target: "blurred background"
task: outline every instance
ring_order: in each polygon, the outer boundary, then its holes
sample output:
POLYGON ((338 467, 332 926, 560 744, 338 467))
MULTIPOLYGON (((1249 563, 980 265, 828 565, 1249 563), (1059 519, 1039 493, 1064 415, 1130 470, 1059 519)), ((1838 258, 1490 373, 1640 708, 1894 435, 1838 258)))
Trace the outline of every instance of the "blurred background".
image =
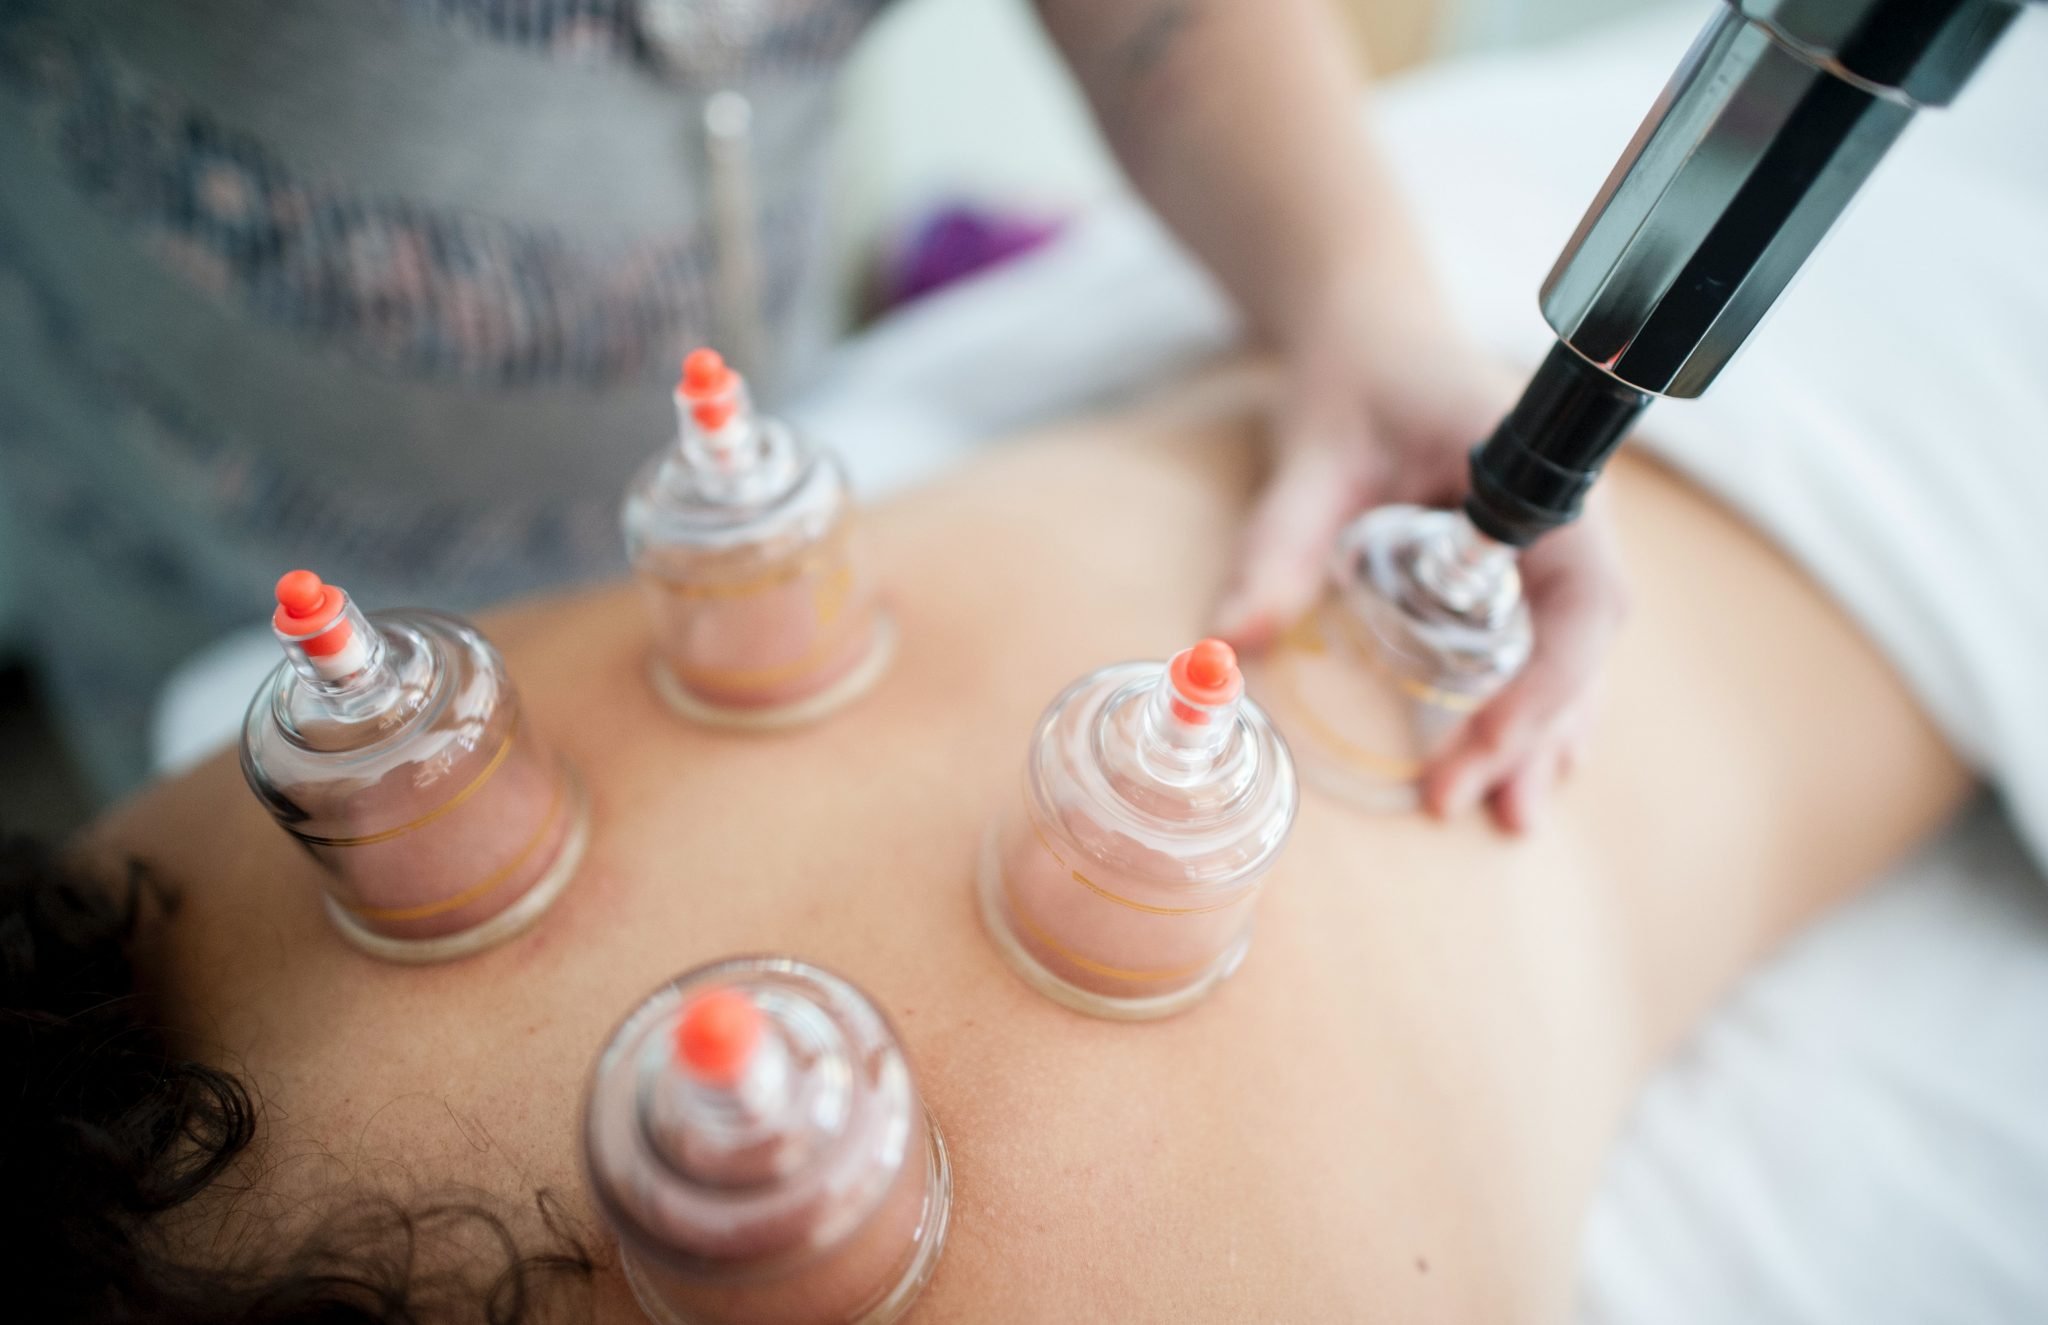
MULTIPOLYGON (((1041 32, 1027 0, 905 0, 886 8, 853 48, 836 91, 830 203, 823 211, 826 326, 835 339, 857 334, 899 304, 1036 246, 1057 243, 1060 224, 1116 196, 1122 185, 1071 78, 1041 32)), ((40 593, 70 604, 95 587, 35 582, 38 573, 21 509, 30 499, 0 462, 0 827, 42 833, 66 832, 143 776, 143 761, 78 738, 77 692, 97 684, 134 727, 154 702, 155 671, 138 670, 109 681, 66 677, 78 659, 42 645, 34 605, 40 593), (70 723, 50 700, 73 680, 70 723)), ((1638 5, 1633 0, 1333 0, 1376 74, 1387 76, 1450 53, 1531 43, 1566 34, 1638 5)), ((0 412, 0 452, 26 452, 21 415, 0 412)), ((32 398, 38 389, 35 370, 16 367, 15 389, 32 398)), ((0 312, 6 312, 8 252, 0 229, 0 312)), ((189 636, 195 642, 219 631, 212 625, 189 636)), ((253 625, 262 607, 257 599, 246 617, 253 625)))

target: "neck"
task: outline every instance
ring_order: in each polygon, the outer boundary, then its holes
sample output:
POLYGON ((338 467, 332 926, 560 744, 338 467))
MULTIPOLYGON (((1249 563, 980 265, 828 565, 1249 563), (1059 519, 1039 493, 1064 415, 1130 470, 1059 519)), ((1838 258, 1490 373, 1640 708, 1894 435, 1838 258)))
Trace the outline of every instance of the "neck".
POLYGON ((1429 529, 1418 539, 1405 570, 1424 601, 1445 615, 1479 626, 1493 625, 1506 618, 1519 600, 1520 588, 1515 549, 1482 533, 1460 512, 1451 512, 1431 520, 1429 529))
POLYGON ((285 641, 285 652, 304 690, 316 698, 322 707, 339 720, 355 722, 382 717, 396 704, 402 688, 383 634, 351 602, 343 609, 350 636, 340 652, 316 657, 295 641, 285 641))
POLYGON ((805 1150, 796 1134, 803 1122, 790 1116, 798 1084, 794 1065, 779 1035, 766 1036, 737 1080, 730 1083, 706 1082, 673 1063, 662 1070, 644 1121, 653 1145, 677 1172, 713 1185, 746 1185, 772 1178, 805 1150))

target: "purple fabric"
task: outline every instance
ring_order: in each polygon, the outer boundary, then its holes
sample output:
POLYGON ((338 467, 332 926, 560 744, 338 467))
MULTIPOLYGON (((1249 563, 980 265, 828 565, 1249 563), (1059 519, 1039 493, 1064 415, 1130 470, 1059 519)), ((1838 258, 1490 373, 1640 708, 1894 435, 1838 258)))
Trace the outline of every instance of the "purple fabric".
POLYGON ((1044 245, 1061 231, 1064 221, 1009 215, 965 203, 940 207, 913 228, 910 237, 884 266, 880 292, 882 306, 889 309, 1044 245))

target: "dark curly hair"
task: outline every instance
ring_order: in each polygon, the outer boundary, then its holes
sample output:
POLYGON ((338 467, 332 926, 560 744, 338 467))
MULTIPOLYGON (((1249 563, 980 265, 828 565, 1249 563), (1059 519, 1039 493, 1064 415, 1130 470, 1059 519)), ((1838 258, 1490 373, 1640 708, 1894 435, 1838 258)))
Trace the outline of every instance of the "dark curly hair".
POLYGON ((175 1254, 162 1226, 165 1217, 223 1177, 256 1136, 260 1115, 245 1085, 231 1074, 179 1055, 137 984, 137 948, 149 927, 176 911, 176 896, 134 865, 118 887, 90 877, 31 841, 0 839, 0 1249, 0 1280, 14 1319, 39 1322, 149 1322, 153 1325, 397 1322, 470 1319, 512 1325, 580 1313, 595 1262, 570 1220, 547 1191, 534 1196, 544 1250, 523 1248, 508 1217, 478 1200, 442 1200, 410 1207, 388 1200, 343 1197, 296 1246, 246 1249, 224 1264, 200 1264, 175 1254))

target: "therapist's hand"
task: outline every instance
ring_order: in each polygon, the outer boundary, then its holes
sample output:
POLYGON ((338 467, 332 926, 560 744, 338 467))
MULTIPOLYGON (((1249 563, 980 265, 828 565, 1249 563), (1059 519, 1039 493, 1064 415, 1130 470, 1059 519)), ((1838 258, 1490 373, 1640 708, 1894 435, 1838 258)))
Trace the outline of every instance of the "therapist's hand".
MULTIPOLYGON (((1219 603, 1215 630, 1247 650, 1260 650, 1313 605, 1324 590, 1329 556, 1341 526, 1362 510, 1394 501, 1446 507, 1461 501, 1467 486, 1466 453, 1496 425, 1523 383, 1417 310, 1395 317, 1352 301, 1348 311, 1306 328, 1286 346, 1273 426, 1273 470, 1244 533, 1234 582, 1219 603)), ((1469 722, 1424 773, 1423 804, 1440 818, 1461 814, 1484 800, 1501 828, 1519 833, 1535 826, 1551 791, 1570 770, 1589 730, 1602 663, 1627 604, 1614 535, 1597 495, 1575 524, 1547 535, 1519 559, 1534 626, 1534 649, 1525 670, 1469 722)))
MULTIPOLYGON (((1287 377, 1274 477, 1247 534, 1237 589, 1223 605, 1222 633, 1255 648, 1312 603, 1338 526, 1365 507, 1394 500, 1449 505, 1463 493, 1465 452, 1491 429, 1517 389, 1445 328, 1421 243, 1382 151, 1364 121, 1352 41, 1325 0, 1265 0, 1249 5, 1184 0, 1036 0, 1047 28, 1078 76, 1120 161, 1141 192, 1232 295, 1252 341, 1277 352, 1287 377)), ((1461 740, 1428 769, 1424 800, 1437 814, 1456 813, 1484 798, 1506 828, 1530 827, 1585 731, 1599 664, 1623 602, 1611 544, 1593 515, 1578 526, 1547 537, 1522 563, 1536 628, 1535 653, 1523 675, 1470 723, 1461 740)))

